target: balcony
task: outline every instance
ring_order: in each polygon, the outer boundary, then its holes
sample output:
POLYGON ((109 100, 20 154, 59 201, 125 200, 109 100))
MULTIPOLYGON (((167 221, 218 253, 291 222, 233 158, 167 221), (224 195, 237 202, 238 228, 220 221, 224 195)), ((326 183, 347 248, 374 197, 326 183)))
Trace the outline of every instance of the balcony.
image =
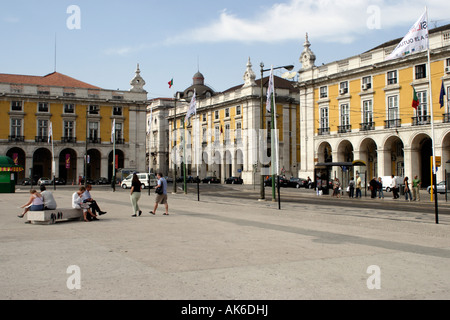
POLYGON ((345 125, 341 126, 338 126, 338 133, 347 133, 351 132, 351 125, 345 125))
POLYGON ((318 128, 318 135, 329 135, 330 133, 330 128, 328 127, 326 128, 318 128))
POLYGON ((401 119, 394 119, 392 120, 385 120, 385 129, 393 128, 397 128, 401 127, 401 119))
POLYGON ((77 141, 76 137, 61 137, 61 142, 64 143, 76 143, 77 141))
POLYGON ((8 136, 9 143, 10 142, 24 142, 24 136, 21 136, 12 135, 8 136))
POLYGON ((48 142, 48 136, 35 136, 35 142, 39 143, 40 142, 48 142))
POLYGON ((443 114, 443 122, 446 123, 450 123, 450 113, 445 113, 447 114, 443 114))
POLYGON ((123 139, 116 139, 115 142, 117 144, 125 144, 125 140, 123 139))
POLYGON ((375 130, 375 123, 373 122, 369 122, 365 123, 361 123, 360 126, 360 131, 364 131, 375 130))
POLYGON ((431 116, 427 115, 424 116, 412 117, 412 125, 414 126, 425 125, 429 125, 431 122, 431 116))
POLYGON ((88 139, 88 143, 95 144, 101 144, 101 138, 93 137, 89 137, 88 139))

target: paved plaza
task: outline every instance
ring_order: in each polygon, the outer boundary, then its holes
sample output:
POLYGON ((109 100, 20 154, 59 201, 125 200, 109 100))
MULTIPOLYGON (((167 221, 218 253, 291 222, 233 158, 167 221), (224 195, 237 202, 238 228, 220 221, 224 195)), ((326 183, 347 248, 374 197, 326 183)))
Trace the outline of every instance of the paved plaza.
MULTIPOLYGON (((18 188, 15 194, 0 194, 0 299, 95 299, 231 300, 352 299, 450 299, 450 216, 445 213, 446 203, 442 204, 444 213, 440 215, 440 223, 436 224, 432 212, 417 210, 419 204, 409 203, 412 210, 399 210, 387 205, 386 209, 373 208, 369 199, 360 199, 359 206, 304 202, 284 202, 280 211, 277 204, 270 201, 261 202, 253 199, 254 189, 249 186, 219 186, 241 194, 240 198, 227 197, 210 190, 202 194, 199 202, 193 188, 187 195, 181 193, 169 194, 169 216, 163 216, 163 207, 158 208, 156 216, 149 215, 156 195, 144 192, 139 203, 144 214, 140 217, 132 218, 129 190, 112 191, 105 187, 94 187, 91 193, 106 213, 94 222, 60 222, 53 225, 39 225, 27 224, 16 216, 22 211, 18 207, 28 201, 29 188, 18 188)), ((71 206, 71 196, 76 186, 57 187, 54 194, 60 208, 71 206)), ((303 192, 305 199, 314 197, 313 193, 303 192)), ((423 198, 420 205, 430 207, 423 198)))

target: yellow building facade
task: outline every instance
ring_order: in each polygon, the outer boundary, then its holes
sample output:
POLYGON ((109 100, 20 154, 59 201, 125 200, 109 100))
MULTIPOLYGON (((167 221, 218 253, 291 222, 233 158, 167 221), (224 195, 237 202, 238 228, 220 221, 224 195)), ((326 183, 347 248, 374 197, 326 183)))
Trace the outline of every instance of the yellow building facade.
MULTIPOLYGON (((59 73, 55 72, 42 77, 4 74, 0 74, 0 153, 10 157, 25 170, 18 175, 18 183, 27 178, 32 177, 36 180, 42 177, 63 179, 68 183, 79 183, 80 178, 85 176, 93 182, 101 177, 111 179, 113 171, 113 153, 112 132, 115 131, 116 153, 116 170, 123 168, 134 168, 138 170, 145 170, 145 117, 138 115, 145 112, 147 96, 142 86, 143 80, 137 86, 132 84, 130 91, 106 90, 80 81, 59 73)), ((138 69, 134 80, 141 80, 138 69)))

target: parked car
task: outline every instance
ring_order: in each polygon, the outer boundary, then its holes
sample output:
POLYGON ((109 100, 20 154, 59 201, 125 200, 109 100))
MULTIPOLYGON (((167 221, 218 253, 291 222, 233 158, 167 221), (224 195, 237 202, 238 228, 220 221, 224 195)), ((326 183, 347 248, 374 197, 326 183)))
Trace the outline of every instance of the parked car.
POLYGON ((289 187, 302 188, 307 188, 308 186, 308 182, 306 179, 302 178, 290 178, 288 184, 289 187))
MULTIPOLYGON (((446 181, 440 181, 436 186, 436 191, 435 189, 434 192, 435 194, 437 189, 437 191, 438 193, 445 194, 446 190, 446 181)), ((427 189, 428 194, 431 194, 431 186, 428 186, 427 189)), ((433 187, 434 189, 434 186, 433 187)))
MULTIPOLYGON (((142 189, 146 188, 150 187, 150 188, 158 186, 157 185, 157 180, 154 174, 144 173, 137 173, 137 175, 141 183, 142 189), (150 186, 149 183, 149 178, 150 180, 150 186)), ((122 182, 121 187, 124 189, 131 188, 133 174, 129 174, 122 182)))
POLYGON ((229 177, 225 179, 225 183, 228 184, 243 184, 243 179, 239 177, 229 177))
MULTIPOLYGON (((65 185, 66 183, 65 179, 61 178, 55 178, 55 184, 58 185, 65 185)), ((51 184, 53 184, 53 180, 52 179, 51 184)))
POLYGON ((220 183, 220 182, 219 178, 211 176, 209 176, 201 180, 204 183, 209 183, 207 184, 216 183, 220 183))
POLYGON ((52 179, 45 177, 41 177, 38 181, 38 183, 36 184, 41 185, 51 185, 53 183, 52 180, 52 179))
POLYGON ((25 178, 22 182, 21 184, 24 185, 31 185, 31 182, 33 185, 37 185, 37 179, 35 178, 31 179, 29 178, 25 178))
POLYGON ((106 185, 110 184, 110 181, 105 177, 102 177, 98 178, 96 181, 95 179, 95 184, 98 185, 102 185, 106 184, 106 185))
MULTIPOLYGON (((289 186, 289 180, 279 175, 280 187, 285 187, 289 186)), ((272 186, 272 176, 270 176, 264 181, 264 185, 267 186, 272 186)), ((278 181, 275 181, 275 185, 277 182, 278 181)))
POLYGON ((168 184, 169 183, 173 183, 173 177, 166 176, 164 177, 168 184))

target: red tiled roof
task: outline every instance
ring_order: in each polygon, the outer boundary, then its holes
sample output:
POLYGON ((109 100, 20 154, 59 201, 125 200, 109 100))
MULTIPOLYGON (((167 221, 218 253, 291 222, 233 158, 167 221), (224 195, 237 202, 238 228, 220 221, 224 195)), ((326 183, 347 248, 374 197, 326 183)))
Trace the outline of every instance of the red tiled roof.
POLYGON ((24 84, 46 86, 69 87, 75 88, 96 89, 102 89, 100 88, 78 80, 57 72, 54 72, 44 76, 15 75, 13 74, 0 74, 0 83, 5 83, 24 84))

